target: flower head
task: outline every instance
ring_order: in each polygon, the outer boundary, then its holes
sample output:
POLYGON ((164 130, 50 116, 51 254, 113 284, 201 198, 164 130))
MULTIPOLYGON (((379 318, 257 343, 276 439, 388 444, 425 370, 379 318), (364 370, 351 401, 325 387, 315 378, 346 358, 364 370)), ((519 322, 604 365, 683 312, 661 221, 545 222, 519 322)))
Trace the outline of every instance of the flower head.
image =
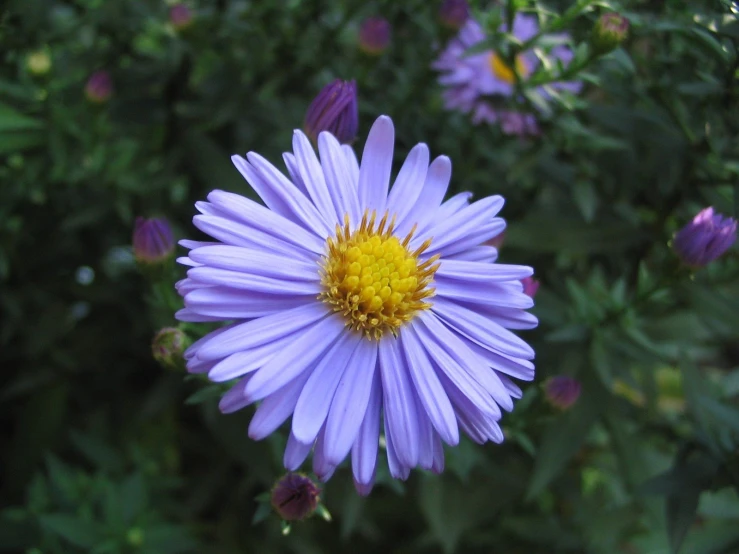
POLYGON ((591 44, 595 52, 600 54, 604 54, 613 50, 627 38, 629 27, 629 20, 619 14, 610 12, 601 15, 594 26, 591 38, 591 44))
POLYGON ((301 520, 313 514, 318 505, 320 490, 316 484, 306 476, 298 473, 288 473, 275 484, 271 496, 271 503, 274 509, 284 520, 289 521, 301 520))
POLYGON ((360 49, 364 52, 371 55, 378 55, 385 51, 390 44, 391 36, 391 24, 383 17, 376 16, 365 19, 360 26, 358 39, 360 49))
POLYGON ((166 219, 162 218, 153 218, 147 219, 137 216, 133 234, 133 249, 135 257, 139 262, 150 263, 158 263, 169 259, 174 251, 175 245, 172 231, 166 219))
POLYGON ((545 393, 546 397, 550 404, 559 409, 565 410, 570 408, 576 402, 580 395, 581 391, 581 385, 579 381, 569 376, 560 375, 551 378, 546 381, 544 385, 545 393))
MULTIPOLYGON (((535 118, 531 115, 498 108, 501 100, 514 95, 517 81, 525 81, 536 69, 540 62, 533 50, 523 51, 511 62, 498 52, 489 50, 467 56, 467 50, 486 39, 482 26, 473 19, 468 19, 456 38, 452 39, 432 67, 441 72, 439 83, 445 87, 443 98, 446 108, 470 114, 474 123, 498 123, 506 134, 538 134, 535 118)), ((526 42, 539 32, 536 17, 517 14, 514 20, 512 33, 519 41, 526 42)), ((569 48, 561 45, 551 49, 550 56, 566 65, 571 61, 573 54, 569 48)), ((553 83, 552 88, 579 90, 581 83, 553 83)), ((548 94, 541 86, 537 91, 545 98, 548 94)), ((504 23, 500 30, 507 33, 507 27, 504 23)))
POLYGON ((351 143, 356 137, 358 126, 357 90, 355 81, 345 81, 336 79, 324 87, 308 108, 304 124, 304 129, 309 138, 316 144, 319 133, 323 131, 329 131, 342 143, 351 143))
POLYGON ((484 243, 502 232, 506 223, 496 216, 504 202, 498 195, 470 203, 470 193, 457 194, 444 202, 451 175, 451 161, 443 155, 430 162, 426 144, 413 147, 390 189, 395 132, 391 119, 382 115, 371 128, 359 165, 353 150, 325 131, 318 136, 318 156, 301 130, 293 134, 293 152, 284 154, 289 178, 256 152, 231 158, 267 206, 238 195, 217 190, 210 193, 207 202, 198 202, 194 224, 216 242, 182 241, 190 253, 179 261, 189 267, 187 278, 176 284, 186 307, 176 315, 183 321, 231 321, 228 325, 193 344, 185 354, 190 372, 207 373, 212 382, 238 381, 222 399, 219 408, 226 414, 261 401, 249 426, 250 438, 265 439, 292 416, 283 465, 294 472, 313 450, 313 471, 324 481, 350 455, 357 491, 366 495, 374 482, 379 436, 383 431, 391 475, 405 480, 414 466, 440 472, 444 464, 442 443, 457 445, 460 429, 478 443, 504 440, 498 421, 522 393, 512 379, 532 380, 534 351, 510 330, 535 328, 537 319, 525 311, 534 304, 519 280, 534 273, 530 267, 495 263, 498 250, 484 243))
POLYGON ((521 280, 523 287, 523 292, 530 297, 534 298, 538 290, 540 285, 539 281, 530 276, 521 280))
POLYGON ((110 75, 107 71, 101 70, 93 73, 89 78, 85 87, 85 95, 90 102, 97 103, 104 103, 109 99, 113 92, 113 83, 110 75))
POLYGON ((169 14, 169 18, 170 22, 175 29, 180 31, 185 29, 191 25, 193 18, 192 10, 185 4, 181 2, 170 7, 169 14))
POLYGON ((469 19, 470 13, 468 2, 465 0, 444 0, 440 7, 438 12, 439 18, 444 25, 452 29, 458 30, 469 19))
POLYGON ((166 327, 157 332, 152 341, 152 353, 155 360, 164 366, 170 368, 175 368, 182 363, 182 357, 187 344, 187 338, 184 332, 178 328, 170 327, 166 327))
POLYGON ((708 207, 699 212, 690 223, 681 229, 673 239, 673 248, 682 261, 687 265, 696 268, 702 267, 715 260, 728 250, 736 240, 737 232, 737 220, 715 213, 712 207, 708 207))

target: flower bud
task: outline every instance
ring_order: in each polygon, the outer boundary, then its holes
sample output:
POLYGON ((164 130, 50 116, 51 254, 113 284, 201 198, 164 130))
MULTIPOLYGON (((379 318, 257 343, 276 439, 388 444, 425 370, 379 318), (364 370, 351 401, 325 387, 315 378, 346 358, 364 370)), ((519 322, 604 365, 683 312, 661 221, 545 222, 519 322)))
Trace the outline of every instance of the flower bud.
POLYGON ((152 341, 152 352, 154 359, 163 366, 167 368, 175 369, 179 367, 184 367, 184 363, 183 354, 188 344, 187 337, 183 331, 177 328, 171 327, 166 327, 157 332, 152 341))
POLYGON ((351 143, 356 136, 358 128, 358 117, 357 90, 355 81, 344 81, 337 79, 325 86, 311 104, 307 111, 304 124, 304 129, 309 138, 315 143, 321 131, 328 131, 336 137, 340 143, 351 143))
POLYGON ((93 73, 89 78, 85 87, 85 95, 90 102, 101 104, 106 102, 109 99, 113 92, 113 86, 111 76, 107 71, 101 70, 93 73))
POLYGON ((523 285, 523 293, 533 298, 534 298, 538 290, 540 284, 539 281, 530 276, 520 280, 523 285))
POLYGON ((26 59, 26 66, 33 75, 41 76, 46 74, 51 70, 52 62, 50 55, 46 50, 42 49, 34 52, 29 53, 26 59))
POLYGON ((629 21, 624 17, 616 13, 610 13, 602 14, 594 26, 591 37, 591 45, 594 51, 598 54, 604 54, 613 50, 617 47, 627 38, 629 29, 629 21))
POLYGON ((505 238, 506 233, 505 230, 499 234, 491 239, 488 240, 483 244, 495 247, 496 249, 500 250, 503 245, 505 238))
POLYGON ((560 375, 548 379, 544 384, 545 395, 549 403, 556 408, 563 410, 567 410, 576 402, 580 395, 581 391, 581 384, 573 378, 568 376, 560 375))
POLYGON ((191 25, 193 18, 192 12, 186 4, 182 3, 179 3, 172 6, 169 11, 169 20, 175 30, 181 31, 187 28, 191 25))
POLYGON ((469 6, 466 0, 445 0, 441 5, 439 9, 438 15, 441 22, 450 29, 457 30, 461 28, 470 16, 469 6))
POLYGON ((694 268, 699 268, 704 266, 716 259, 728 250, 736 240, 737 228, 737 220, 715 213, 712 207, 708 207, 699 212, 692 221, 684 227, 675 235, 672 246, 679 258, 687 265, 694 268))
POLYGON ((378 55, 385 51, 389 45, 391 38, 391 25, 387 20, 381 17, 371 17, 364 20, 360 26, 359 35, 359 46, 362 51, 371 55, 378 55))
POLYGON ((143 263, 152 264, 160 263, 170 258, 174 251, 175 245, 173 234, 168 222, 163 218, 156 218, 146 219, 139 216, 136 220, 133 235, 133 249, 136 260, 143 263))
POLYGON ((273 488, 271 495, 271 503, 276 512, 286 521, 301 520, 309 516, 316 510, 319 499, 320 489, 305 475, 297 473, 289 473, 280 479, 273 488))

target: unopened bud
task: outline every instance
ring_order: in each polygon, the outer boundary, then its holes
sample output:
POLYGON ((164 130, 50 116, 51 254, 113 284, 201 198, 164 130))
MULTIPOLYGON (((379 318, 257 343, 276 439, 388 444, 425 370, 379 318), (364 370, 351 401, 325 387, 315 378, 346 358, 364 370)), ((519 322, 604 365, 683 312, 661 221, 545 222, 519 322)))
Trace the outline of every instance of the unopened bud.
POLYGON ((175 369, 179 367, 184 367, 184 361, 183 354, 188 345, 188 341, 187 337, 183 331, 177 328, 171 327, 166 327, 157 332, 152 341, 152 352, 154 359, 166 368, 175 369))
POLYGON ((530 276, 520 280, 523 285, 523 293, 534 299, 540 285, 539 281, 530 276))
POLYGON ((672 245, 674 250, 683 263, 694 268, 700 268, 715 260, 727 251, 735 242, 737 234, 737 220, 715 213, 712 207, 708 207, 698 213, 691 223, 682 228, 675 236, 672 245))
POLYGON ((304 129, 309 138, 315 143, 321 131, 327 131, 334 135, 340 143, 350 143, 355 139, 358 128, 358 117, 357 90, 355 81, 344 81, 336 78, 334 81, 325 86, 313 101, 307 110, 304 125, 304 129))
POLYGON ((581 384, 575 379, 568 376, 560 375, 548 379, 544 384, 545 395, 549 403, 556 408, 563 410, 567 410, 576 402, 580 395, 581 391, 581 384))
POLYGON ((362 51, 371 55, 378 55, 385 51, 390 44, 391 36, 391 25, 385 18, 379 17, 371 17, 364 20, 360 26, 359 35, 359 46, 362 51))
POLYGON ((591 45, 596 53, 601 54, 607 53, 613 50, 617 47, 627 38, 629 29, 629 21, 624 17, 616 13, 610 13, 602 14, 594 26, 591 37, 591 45))
POLYGON ((440 21, 446 26, 454 30, 460 29, 469 18, 470 14, 469 6, 466 0, 445 0, 441 5, 438 13, 440 21))
POLYGON ((276 512, 286 521, 301 520, 313 514, 318 505, 320 490, 313 481, 303 474, 295 473, 289 473, 280 479, 273 488, 271 496, 271 503, 276 512))
POLYGON ((133 236, 133 250, 137 261, 149 264, 153 264, 160 263, 169 259, 173 253, 175 248, 175 244, 172 231, 166 219, 162 218, 154 218, 146 219, 139 216, 136 220, 133 236))
POLYGON ((47 74, 50 70, 52 65, 52 61, 49 53, 45 50, 39 50, 28 54, 26 61, 26 65, 29 71, 33 74, 39 76, 47 74))
POLYGON ((85 95, 90 102, 101 104, 107 102, 113 92, 113 86, 110 74, 106 71, 101 71, 94 72, 89 78, 85 87, 85 95))
POLYGON ((185 4, 179 3, 172 6, 169 11, 169 20, 175 30, 181 31, 189 27, 193 20, 193 15, 191 9, 185 4))

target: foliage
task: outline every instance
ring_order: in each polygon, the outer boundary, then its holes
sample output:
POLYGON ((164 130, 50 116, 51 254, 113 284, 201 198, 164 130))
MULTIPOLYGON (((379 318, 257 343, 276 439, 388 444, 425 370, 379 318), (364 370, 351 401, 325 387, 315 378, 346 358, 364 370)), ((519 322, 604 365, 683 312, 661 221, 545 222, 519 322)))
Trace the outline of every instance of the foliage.
MULTIPOLYGON (((739 550, 739 262, 736 249, 695 274, 679 266, 668 242, 704 205, 736 218, 739 210, 739 22, 729 0, 682 2, 625 0, 621 6, 602 1, 473 3, 473 12, 489 32, 489 45, 513 60, 521 44, 496 29, 518 9, 538 13, 543 30, 571 33, 576 57, 570 68, 546 67, 518 89, 541 122, 540 136, 511 138, 493 126, 474 126, 464 114, 445 112, 431 63, 451 34, 437 20, 438 4, 419 0, 249 2, 242 0, 193 0, 191 25, 174 27, 168 20, 169 5, 155 0, 9 0, 0 11, 0 362, 1 452, 3 510, 0 514, 0 551, 35 553, 336 552, 440 552, 730 553, 739 550), (441 477, 416 472, 403 484, 381 470, 370 498, 357 497, 345 468, 324 486, 322 498, 334 521, 313 518, 284 529, 275 515, 251 525, 265 514, 256 498, 280 478, 284 433, 256 443, 245 437, 249 412, 223 416, 216 409, 220 387, 158 367, 152 359, 150 341, 157 329, 173 325, 178 302, 171 285, 184 271, 170 266, 138 273, 130 245, 135 216, 165 215, 179 237, 197 238, 191 223, 194 202, 216 187, 255 197, 229 162, 230 153, 254 150, 277 162, 315 94, 334 78, 357 79, 361 138, 379 113, 388 113, 396 124, 398 160, 419 140, 453 159, 453 189, 505 196, 507 229, 500 259, 534 266, 542 284, 536 297, 540 328, 526 334, 537 350, 537 377, 513 412, 504 416, 505 444, 479 447, 466 440, 447 452, 447 469, 441 477), (595 22, 604 11, 618 11, 630 20, 629 39, 618 48, 600 57, 587 45, 595 22), (392 23, 392 43, 381 56, 366 56, 357 47, 357 31, 363 18, 380 14, 392 23), (550 407, 539 384, 558 373, 574 376, 583 384, 579 401, 566 413, 550 407), (561 78, 563 71, 587 84, 581 95, 559 94, 543 105, 533 88, 561 78), (106 102, 85 99, 85 81, 97 69, 110 72, 114 89, 106 102)), ((193 340, 207 331, 205 324, 182 326, 193 340)), ((543 52, 552 46, 543 35, 530 44, 543 52)))

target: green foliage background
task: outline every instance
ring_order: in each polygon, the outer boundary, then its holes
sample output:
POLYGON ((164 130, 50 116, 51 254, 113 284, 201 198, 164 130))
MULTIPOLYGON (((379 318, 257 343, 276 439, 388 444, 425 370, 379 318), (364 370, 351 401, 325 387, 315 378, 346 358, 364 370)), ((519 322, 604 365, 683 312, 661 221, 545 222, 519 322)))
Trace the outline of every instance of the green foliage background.
MULTIPOLYGON (((562 97, 543 115, 542 136, 525 139, 503 135, 496 127, 473 126, 465 116, 444 111, 431 62, 450 35, 437 21, 437 1, 198 0, 191 27, 177 32, 168 22, 168 5, 158 0, 9 0, 0 9, 0 420, 0 551, 34 554, 93 553, 387 552, 622 553, 737 553, 739 549, 739 262, 737 248, 695 276, 679 268, 668 245, 672 234, 706 204, 737 218, 739 199, 739 24, 731 2, 625 0, 621 6, 598 1, 475 3, 476 14, 492 31, 508 9, 536 11, 545 27, 561 24, 573 36, 587 85, 579 97, 562 97), (467 440, 447 452, 447 471, 440 477, 415 471, 407 483, 392 481, 385 469, 369 499, 356 496, 348 469, 339 470, 321 495, 334 521, 311 518, 284 536, 276 515, 251 525, 261 505, 256 500, 281 474, 283 435, 255 443, 245 433, 251 411, 223 417, 217 410, 217 390, 158 367, 151 358, 150 339, 159 327, 174 324, 170 276, 141 276, 130 254, 130 235, 136 215, 166 215, 180 237, 195 237, 193 203, 215 187, 253 195, 229 161, 230 154, 254 149, 277 163, 316 92, 336 76, 359 83, 360 146, 373 119, 384 112, 395 120, 397 162, 420 140, 453 160, 452 189, 504 195, 509 225, 501 260, 532 265, 543 284, 536 298, 541 327, 525 334, 537 351, 538 377, 504 423, 507 442, 479 447, 467 440), (630 39, 609 55, 589 60, 586 43, 598 13, 617 10, 631 19, 630 39), (366 57, 356 47, 356 31, 363 18, 380 13, 393 24, 393 43, 381 57, 366 57), (554 374, 573 375, 584 384, 580 400, 565 414, 548 407, 539 384, 554 374), (84 99, 84 82, 98 68, 111 71, 115 89, 109 102, 97 106, 84 99), (32 74, 27 56, 40 50, 51 58, 48 74, 32 74)), ((507 53, 516 45, 493 32, 491 44, 507 53)), ((192 338, 206 329, 189 325, 192 338)))

